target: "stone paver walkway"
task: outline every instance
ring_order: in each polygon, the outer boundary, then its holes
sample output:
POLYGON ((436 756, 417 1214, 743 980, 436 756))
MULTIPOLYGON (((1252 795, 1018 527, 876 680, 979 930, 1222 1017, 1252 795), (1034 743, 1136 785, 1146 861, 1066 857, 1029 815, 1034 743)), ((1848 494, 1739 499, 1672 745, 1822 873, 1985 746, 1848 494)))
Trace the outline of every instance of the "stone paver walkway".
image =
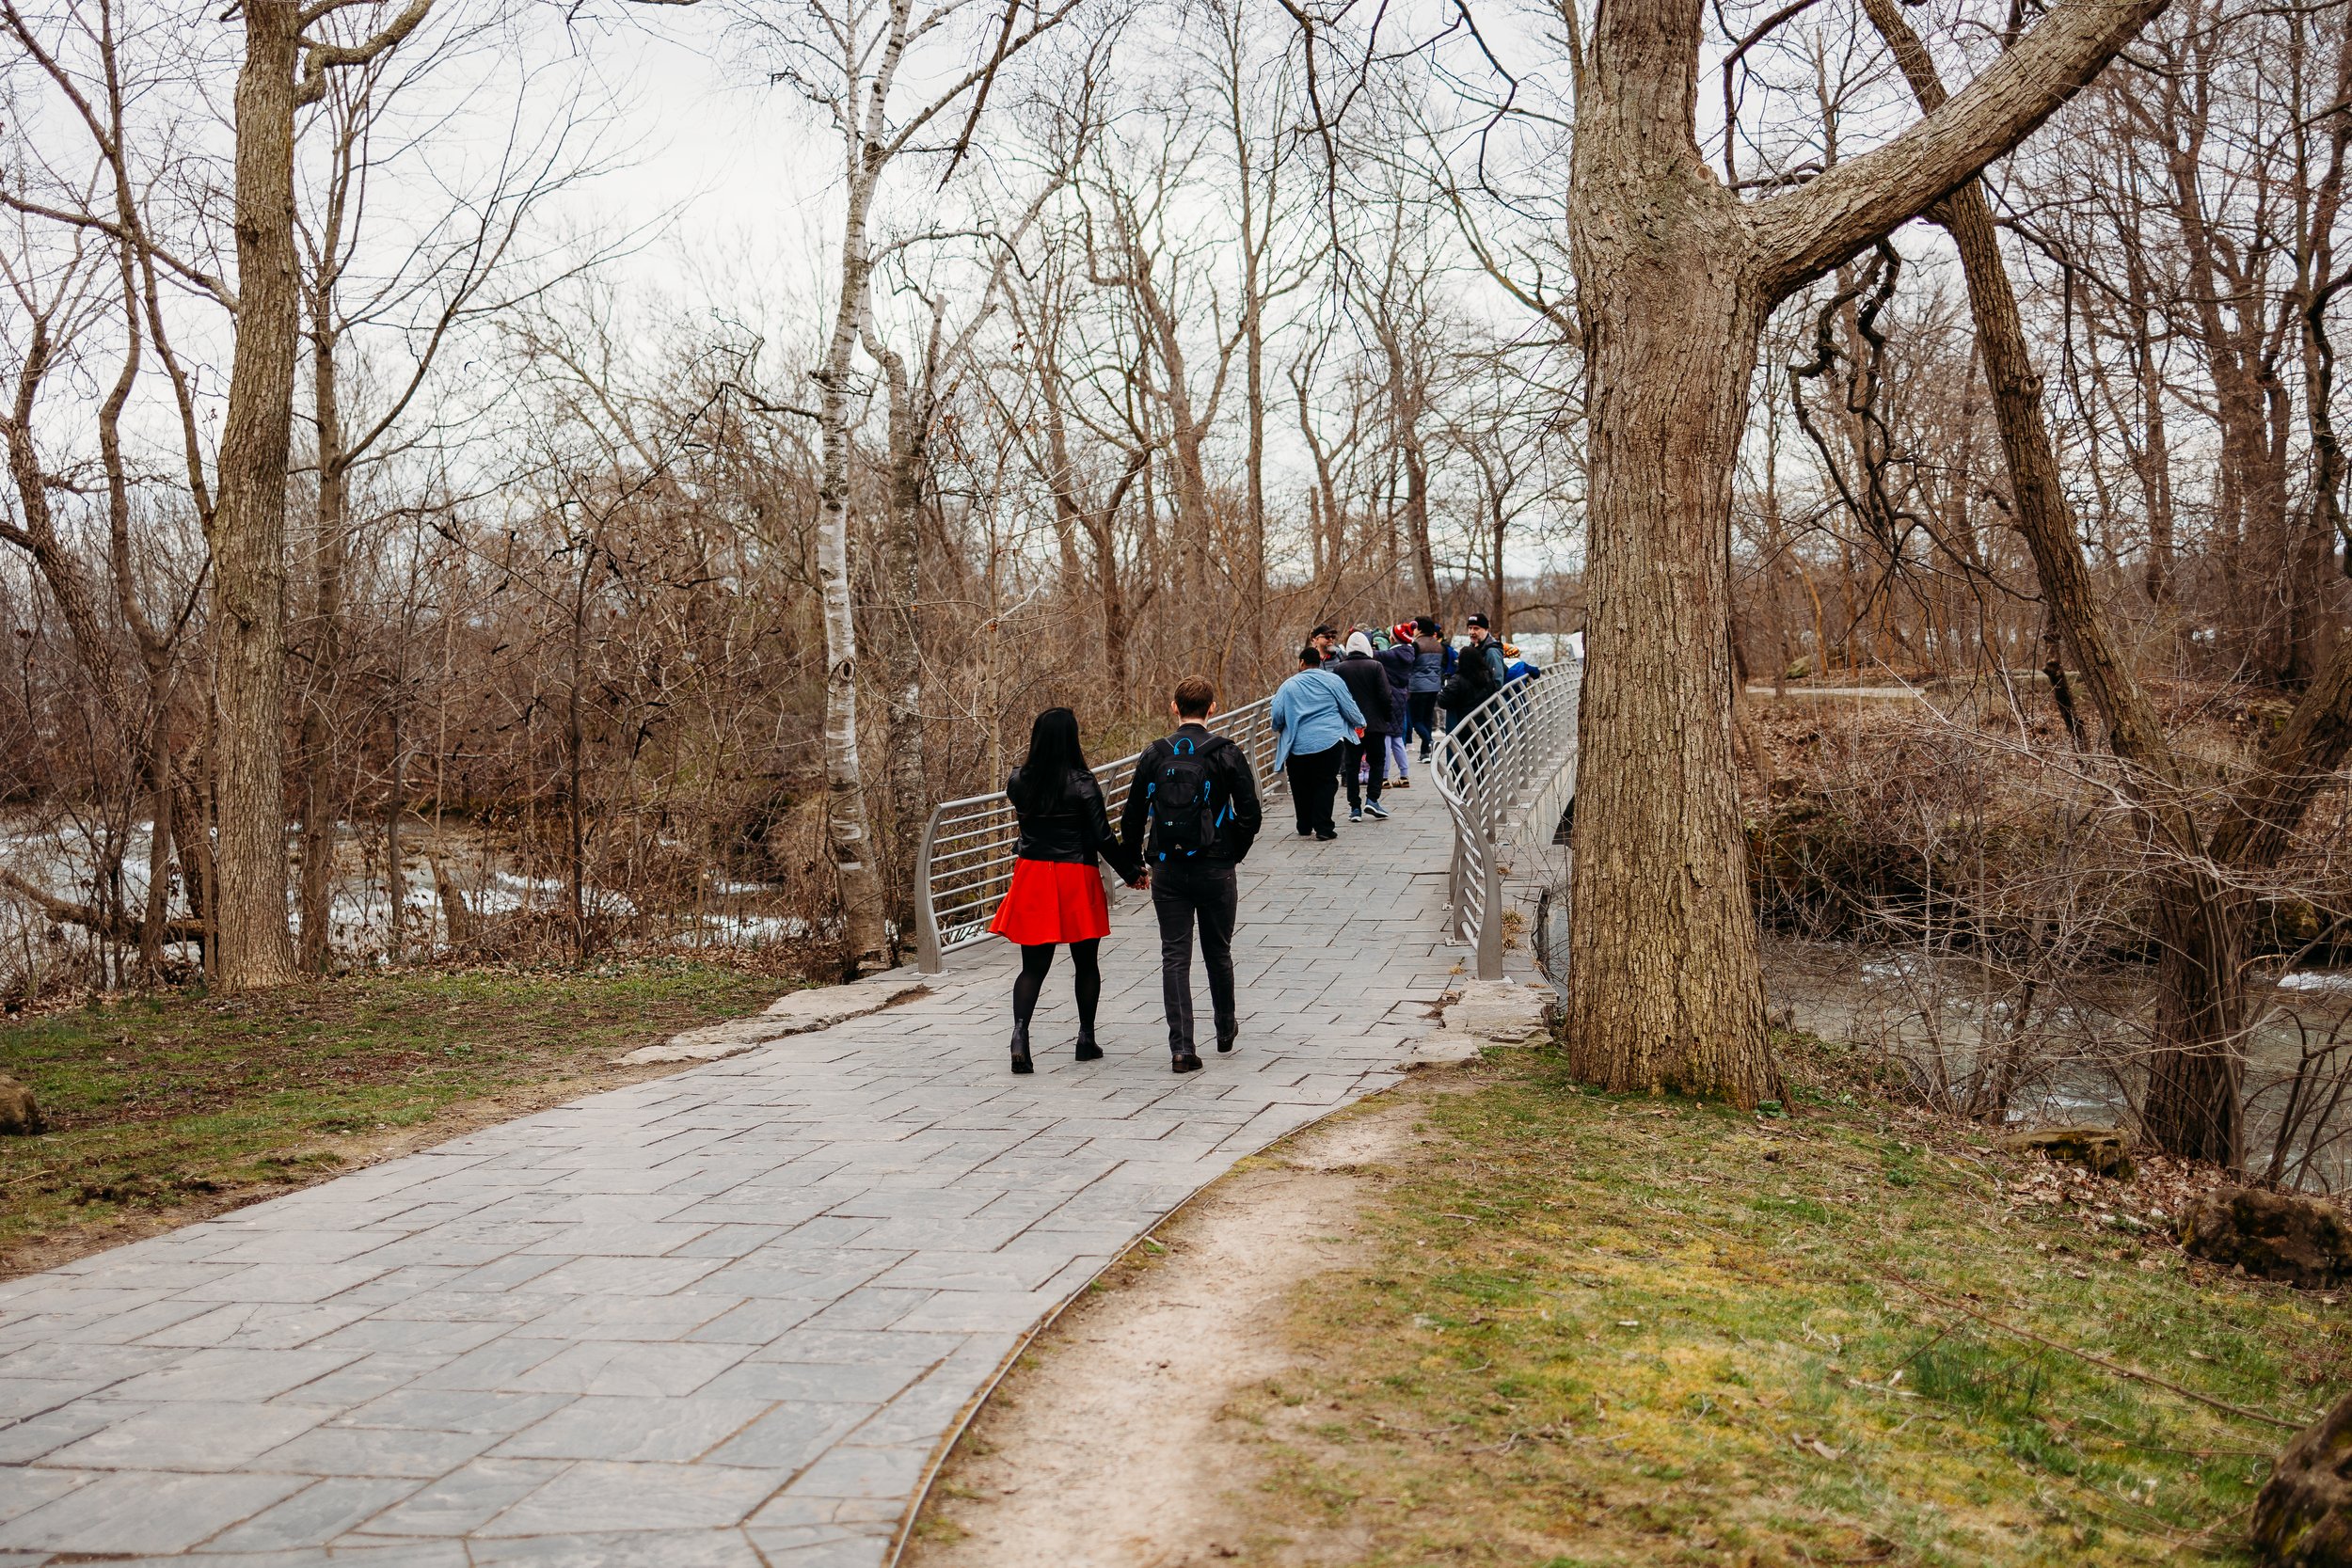
POLYGON ((1391 1080, 1462 950, 1442 944, 1445 815, 1425 777, 1391 800, 1396 819, 1352 828, 1327 847, 1295 840, 1280 797, 1246 874, 1237 956, 1245 1029, 1239 1052, 1183 1079, 1168 1073, 1149 899, 1122 896, 1104 950, 1104 1062, 1076 1066, 1066 970, 1057 969, 1037 1024, 1038 1074, 1005 1071, 1011 950, 999 944, 955 958, 928 996, 734 1058, 572 1103, 0 1289, 0 1565, 40 1563, 55 1554, 175 1555, 205 1563, 429 1568, 532 1562, 698 1568, 882 1563, 945 1437, 1035 1326, 1142 1232, 1239 1158, 1391 1080))

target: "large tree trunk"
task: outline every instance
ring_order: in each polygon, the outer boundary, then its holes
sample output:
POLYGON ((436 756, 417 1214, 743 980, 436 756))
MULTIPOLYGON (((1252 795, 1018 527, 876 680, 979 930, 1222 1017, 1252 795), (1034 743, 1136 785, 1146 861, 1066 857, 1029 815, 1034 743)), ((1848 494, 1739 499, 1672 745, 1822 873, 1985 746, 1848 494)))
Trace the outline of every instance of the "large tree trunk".
POLYGON ((1763 317, 1737 202, 1704 169, 1688 127, 1700 12, 1686 0, 1634 0, 1604 8, 1580 99, 1568 220, 1590 373, 1587 652, 1575 824, 1568 1047, 1578 1075, 1617 1090, 1673 1088, 1753 1104, 1773 1094, 1756 919, 1751 905, 1734 770, 1728 648, 1730 478, 1763 317))
POLYGON ((235 216, 240 293, 236 339, 218 464, 219 494, 211 527, 217 809, 216 986, 230 992, 284 985, 297 976, 288 921, 283 767, 283 618, 286 483, 298 321, 293 168, 299 8, 293 0, 245 0, 246 55, 236 88, 235 216))
POLYGON ((2160 0, 2062 0, 1949 104, 1883 146, 1835 166, 1800 189, 1745 209, 1706 169, 1692 136, 1703 10, 1698 0, 1617 0, 1597 12, 1592 47, 1581 59, 1567 224, 1588 357, 1588 661, 1583 689, 1568 1012, 1572 1059, 1585 1075, 1615 1087, 1676 1087, 1752 1103, 1772 1087, 1756 936, 1733 776, 1728 602, 1729 486, 1760 329, 1771 305, 1968 181, 2050 115, 2160 8, 2160 0))
POLYGON ((843 912, 846 965, 852 975, 885 966, 887 955, 881 880, 876 871, 858 741, 857 647, 849 539, 851 442, 850 376, 870 266, 866 227, 875 171, 859 161, 850 175, 838 300, 821 378, 819 420, 822 451, 817 558, 827 659, 823 737, 827 789, 827 820, 843 912))

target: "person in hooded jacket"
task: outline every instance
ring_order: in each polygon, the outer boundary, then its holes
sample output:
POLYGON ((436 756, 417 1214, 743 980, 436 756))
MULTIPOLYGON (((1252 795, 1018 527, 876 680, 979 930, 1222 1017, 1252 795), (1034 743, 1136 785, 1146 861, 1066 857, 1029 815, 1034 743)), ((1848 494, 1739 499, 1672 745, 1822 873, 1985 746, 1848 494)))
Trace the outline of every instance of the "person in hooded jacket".
POLYGON ((1420 759, 1426 764, 1431 759, 1441 690, 1454 671, 1455 653, 1434 616, 1422 615, 1415 619, 1412 643, 1414 661, 1407 680, 1408 699, 1406 735, 1420 736, 1420 759))
POLYGON ((1105 860, 1131 888, 1147 885, 1140 857, 1112 831, 1101 787, 1083 758, 1076 718, 1069 707, 1053 707, 1034 721, 1027 756, 1008 781, 1006 794, 1016 814, 1019 833, 1013 875, 989 928, 1021 947, 1023 964, 1012 992, 1011 1072, 1033 1072, 1028 1028, 1057 943, 1069 944, 1073 968, 1079 1027, 1074 1058, 1081 1063, 1102 1059, 1094 1025, 1100 993, 1099 943, 1109 931, 1107 898, 1095 863, 1105 860))
POLYGON ((1349 635, 1342 657, 1327 668, 1344 682, 1365 720, 1361 729, 1347 743, 1341 766, 1352 822, 1361 822, 1367 814, 1384 821, 1391 815, 1379 801, 1386 772, 1388 736, 1402 726, 1391 694, 1387 670, 1375 657, 1367 634, 1359 630, 1349 635))
POLYGON ((1388 734, 1388 755, 1392 778, 1391 787, 1401 789, 1409 788, 1410 678, 1419 657, 1412 646, 1415 628, 1411 622, 1405 622, 1391 630, 1387 646, 1375 647, 1375 656, 1387 673, 1393 713, 1398 722, 1388 734))

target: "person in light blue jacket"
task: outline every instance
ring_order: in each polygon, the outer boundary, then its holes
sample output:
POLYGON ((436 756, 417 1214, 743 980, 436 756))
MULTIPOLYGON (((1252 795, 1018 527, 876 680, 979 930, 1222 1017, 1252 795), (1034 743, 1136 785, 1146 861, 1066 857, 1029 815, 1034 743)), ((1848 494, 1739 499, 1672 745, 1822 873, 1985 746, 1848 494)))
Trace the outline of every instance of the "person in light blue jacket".
POLYGON ((1367 721, 1343 680, 1321 667, 1322 653, 1311 643, 1300 650, 1300 670, 1279 688, 1270 706, 1270 722, 1278 736, 1275 767, 1287 770, 1298 833, 1327 842, 1337 837, 1333 808, 1346 742, 1361 739, 1367 721))

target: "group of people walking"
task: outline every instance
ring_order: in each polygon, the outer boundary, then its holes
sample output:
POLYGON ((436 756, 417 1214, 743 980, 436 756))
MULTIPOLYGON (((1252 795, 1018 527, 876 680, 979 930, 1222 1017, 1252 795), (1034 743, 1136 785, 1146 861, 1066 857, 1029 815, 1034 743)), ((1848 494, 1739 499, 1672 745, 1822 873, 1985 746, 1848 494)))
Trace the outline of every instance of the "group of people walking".
MULTIPOLYGON (((989 929, 1021 947, 1021 970, 1013 989, 1012 1072, 1034 1072, 1029 1026, 1057 944, 1070 948, 1079 1023, 1075 1060, 1098 1061, 1099 944, 1109 932, 1108 904, 1096 863, 1104 862, 1130 888, 1150 888, 1160 932, 1164 1004, 1173 1072, 1200 1071, 1191 970, 1196 938, 1208 976, 1216 1051, 1232 1053, 1239 1035, 1232 950, 1238 904, 1236 870, 1263 825, 1256 777, 1242 748, 1207 728, 1218 704, 1211 683, 1195 675, 1178 683, 1169 700, 1176 729, 1142 751, 1115 832, 1101 786, 1084 759, 1074 712, 1058 706, 1037 716, 1026 757, 1006 784, 1019 831, 1013 874, 989 929)), ((1428 615, 1379 631, 1318 626, 1269 706, 1278 767, 1288 776, 1298 835, 1326 843, 1336 838, 1335 799, 1344 780, 1351 822, 1390 817, 1380 800, 1393 761, 1398 787, 1409 787, 1410 741, 1418 735, 1422 762, 1430 760, 1440 709, 1451 725, 1522 672, 1481 615, 1472 614, 1458 650, 1428 615)))

